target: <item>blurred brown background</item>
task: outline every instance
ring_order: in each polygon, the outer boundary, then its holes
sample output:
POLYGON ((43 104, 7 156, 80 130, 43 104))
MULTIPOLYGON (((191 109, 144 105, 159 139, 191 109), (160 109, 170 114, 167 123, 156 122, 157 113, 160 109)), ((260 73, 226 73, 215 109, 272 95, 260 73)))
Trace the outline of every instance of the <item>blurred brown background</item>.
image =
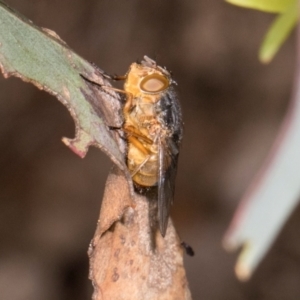
MULTIPOLYGON (((95 63, 109 73, 124 74, 130 64, 146 54, 171 69, 178 84, 185 122, 185 132, 178 173, 175 204, 172 210, 172 217, 183 240, 192 245, 196 253, 195 258, 185 257, 191 291, 195 300, 253 300, 300 299, 300 249, 299 238, 300 212, 295 212, 272 249, 249 283, 239 283, 235 277, 233 269, 237 254, 228 254, 221 248, 222 237, 245 189, 266 155, 274 139, 290 98, 295 60, 294 42, 292 37, 269 66, 260 65, 257 58, 258 48, 273 16, 232 6, 221 0, 180 1, 176 0, 89 0, 7 0, 8 4, 27 16, 36 24, 53 30, 84 58, 95 63)), ((78 300, 91 298, 92 288, 88 276, 87 248, 95 230, 104 184, 112 162, 97 149, 91 149, 83 161, 62 144, 61 136, 74 137, 74 124, 66 109, 53 97, 15 78, 6 80, 0 77, 0 153, 0 300, 78 300)))

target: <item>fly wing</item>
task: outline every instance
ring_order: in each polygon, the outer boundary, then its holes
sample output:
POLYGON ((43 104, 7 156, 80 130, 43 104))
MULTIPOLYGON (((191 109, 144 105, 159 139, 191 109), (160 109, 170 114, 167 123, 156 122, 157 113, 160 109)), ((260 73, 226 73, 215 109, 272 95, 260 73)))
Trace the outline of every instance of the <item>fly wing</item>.
POLYGON ((172 205, 174 197, 175 181, 177 168, 178 154, 178 147, 170 138, 169 140, 161 142, 159 148, 159 158, 158 191, 158 218, 159 228, 162 235, 164 237, 166 233, 170 211, 171 203, 172 205))

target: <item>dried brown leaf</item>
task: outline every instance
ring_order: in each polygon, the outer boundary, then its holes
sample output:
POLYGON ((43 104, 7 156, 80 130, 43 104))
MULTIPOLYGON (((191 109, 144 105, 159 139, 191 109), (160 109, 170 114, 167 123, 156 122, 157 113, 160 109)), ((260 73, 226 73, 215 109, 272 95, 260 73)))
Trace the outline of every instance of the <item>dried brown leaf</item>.
MULTIPOLYGON (((154 233, 151 229, 149 222, 149 202, 144 196, 135 194, 134 198, 135 208, 129 205, 121 219, 112 225, 104 233, 102 229, 112 222, 101 221, 106 218, 101 209, 100 222, 89 250, 90 262, 90 277, 94 286, 93 300, 113 299, 118 300, 163 300, 191 300, 191 295, 189 290, 183 263, 183 251, 180 240, 171 221, 169 223, 166 235, 164 239, 159 232, 154 233)), ((122 175, 112 173, 108 179, 105 194, 106 205, 113 205, 114 201, 124 201, 129 204, 128 198, 129 194, 125 178, 121 179, 122 175)))

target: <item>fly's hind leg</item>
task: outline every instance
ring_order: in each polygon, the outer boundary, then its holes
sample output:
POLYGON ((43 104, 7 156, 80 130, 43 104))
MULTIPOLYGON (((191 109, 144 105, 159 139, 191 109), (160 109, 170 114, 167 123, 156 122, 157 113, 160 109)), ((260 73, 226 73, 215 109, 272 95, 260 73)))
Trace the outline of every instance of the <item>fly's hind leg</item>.
POLYGON ((149 151, 137 138, 133 136, 129 136, 128 138, 128 142, 130 143, 142 153, 144 154, 145 158, 131 173, 131 175, 132 177, 136 175, 146 163, 147 163, 151 156, 149 151))
POLYGON ((131 177, 133 177, 141 170, 143 166, 147 163, 151 156, 149 154, 142 163, 135 168, 137 169, 134 169, 131 173, 131 177))
POLYGON ((125 125, 124 127, 123 125, 123 131, 127 133, 127 137, 129 144, 131 144, 141 152, 145 157, 141 164, 140 164, 135 168, 131 174, 132 177, 141 170, 141 169, 147 162, 150 159, 151 155, 151 151, 147 149, 144 145, 145 144, 152 145, 153 141, 146 136, 138 129, 133 126, 129 125, 125 125))

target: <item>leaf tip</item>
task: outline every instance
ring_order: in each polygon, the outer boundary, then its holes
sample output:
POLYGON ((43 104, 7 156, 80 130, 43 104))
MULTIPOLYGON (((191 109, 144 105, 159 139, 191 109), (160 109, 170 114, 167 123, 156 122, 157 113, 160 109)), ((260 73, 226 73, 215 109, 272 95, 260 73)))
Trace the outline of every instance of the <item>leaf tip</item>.
POLYGON ((237 277, 240 281, 244 281, 244 282, 249 280, 251 276, 251 274, 250 270, 247 265, 242 262, 238 262, 235 268, 235 273, 237 277))
POLYGON ((245 281, 249 280, 253 273, 254 268, 255 269, 256 265, 257 247, 254 247, 253 242, 252 242, 248 240, 243 243, 242 249, 240 254, 239 255, 237 263, 235 267, 235 271, 237 278, 241 281, 245 281))
POLYGON ((262 49, 259 53, 259 61, 264 64, 269 64, 272 60, 274 57, 276 53, 268 53, 262 49))

